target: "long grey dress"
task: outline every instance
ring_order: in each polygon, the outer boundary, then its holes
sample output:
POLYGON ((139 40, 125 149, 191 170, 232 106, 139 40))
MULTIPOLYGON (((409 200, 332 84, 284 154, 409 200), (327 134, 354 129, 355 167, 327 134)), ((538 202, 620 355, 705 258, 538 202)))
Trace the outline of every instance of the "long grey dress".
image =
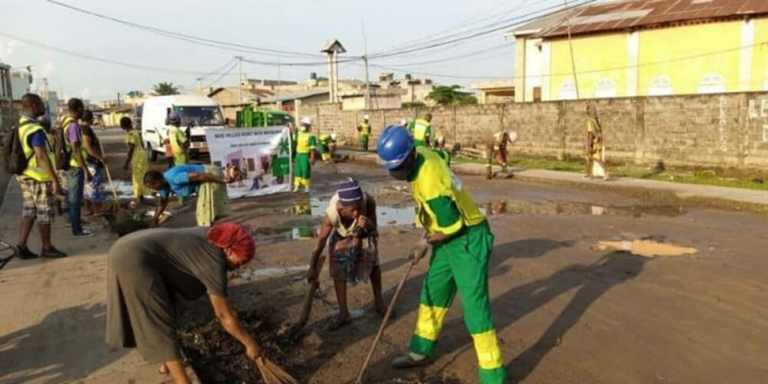
POLYGON ((207 293, 227 297, 227 269, 223 250, 209 244, 206 237, 207 228, 198 227, 186 229, 150 229, 136 232, 120 238, 109 251, 108 270, 107 332, 105 341, 113 347, 137 348, 142 357, 150 363, 156 363, 181 359, 175 335, 176 317, 172 296, 175 292, 187 299, 195 299, 207 293))

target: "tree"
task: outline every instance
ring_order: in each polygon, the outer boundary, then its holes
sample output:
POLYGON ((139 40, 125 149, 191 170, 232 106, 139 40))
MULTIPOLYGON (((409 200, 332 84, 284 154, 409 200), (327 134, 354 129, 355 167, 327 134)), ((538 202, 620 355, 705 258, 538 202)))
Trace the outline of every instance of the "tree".
POLYGON ((127 96, 133 98, 143 97, 143 92, 135 90, 127 93, 127 96))
POLYGON ((163 95, 175 95, 180 93, 178 88, 171 82, 162 82, 157 84, 153 87, 153 91, 157 94, 162 96, 163 95))
POLYGON ((477 98, 470 93, 458 91, 462 87, 458 85, 454 85, 450 86, 437 86, 427 97, 427 99, 431 100, 440 105, 450 105, 473 104, 477 104, 477 98))

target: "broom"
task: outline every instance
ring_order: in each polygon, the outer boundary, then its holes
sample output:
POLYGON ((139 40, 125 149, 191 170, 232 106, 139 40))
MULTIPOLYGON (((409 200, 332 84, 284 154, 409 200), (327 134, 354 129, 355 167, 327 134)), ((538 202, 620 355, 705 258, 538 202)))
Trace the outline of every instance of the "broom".
POLYGON ((299 384, 299 381, 297 380, 280 367, 262 356, 255 360, 257 367, 265 384, 299 384))

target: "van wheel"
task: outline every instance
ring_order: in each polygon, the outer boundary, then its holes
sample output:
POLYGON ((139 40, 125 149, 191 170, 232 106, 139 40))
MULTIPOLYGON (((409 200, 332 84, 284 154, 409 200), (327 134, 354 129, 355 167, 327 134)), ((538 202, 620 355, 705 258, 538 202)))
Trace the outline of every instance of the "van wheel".
POLYGON ((149 162, 153 162, 157 160, 157 152, 153 150, 152 145, 148 142, 147 141, 145 150, 147 153, 147 157, 149 162))

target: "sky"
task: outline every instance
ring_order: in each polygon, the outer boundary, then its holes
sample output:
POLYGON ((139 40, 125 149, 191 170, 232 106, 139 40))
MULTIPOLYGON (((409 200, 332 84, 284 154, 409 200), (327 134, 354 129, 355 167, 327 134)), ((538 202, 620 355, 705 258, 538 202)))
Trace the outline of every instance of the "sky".
POLYGON ((406 0, 372 1, 332 0, 256 1, 140 0, 126 1, 56 0, 66 4, 125 21, 183 34, 248 46, 319 55, 311 58, 243 52, 189 43, 70 10, 45 0, 0 0, 0 60, 16 68, 31 66, 38 86, 41 78, 48 78, 49 89, 64 93, 64 97, 80 97, 93 101, 113 99, 132 90, 149 91, 158 82, 169 81, 192 93, 198 81, 203 85, 237 85, 238 69, 233 57, 240 54, 250 60, 282 65, 258 65, 244 62, 242 68, 245 77, 305 81, 312 71, 327 77, 327 66, 323 64, 311 67, 286 65, 299 62, 324 63, 326 59, 318 52, 327 40, 338 39, 348 51, 340 59, 355 59, 340 65, 340 78, 366 78, 361 59, 366 50, 371 58, 370 78, 375 80, 380 72, 395 72, 398 79, 407 72, 421 78, 430 78, 441 84, 457 84, 468 88, 473 81, 510 79, 513 73, 514 40, 504 35, 506 27, 538 10, 563 4, 561 0, 482 0, 466 1, 406 0), (492 27, 501 29, 483 36, 405 55, 402 45, 445 39, 453 34, 460 38, 473 32, 486 31, 492 27), (96 58, 133 65, 173 70, 139 69, 85 59, 38 46, 38 43, 96 58), (375 57, 383 52, 399 53, 392 57, 375 57))

